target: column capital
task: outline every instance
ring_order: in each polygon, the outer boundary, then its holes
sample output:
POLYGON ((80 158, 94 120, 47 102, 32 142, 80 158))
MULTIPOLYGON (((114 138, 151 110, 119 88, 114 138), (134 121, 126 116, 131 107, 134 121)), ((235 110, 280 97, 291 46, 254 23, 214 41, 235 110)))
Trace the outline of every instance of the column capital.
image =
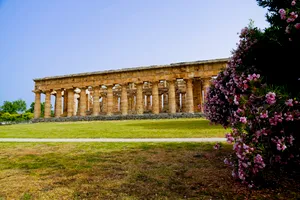
POLYGON ((114 84, 108 84, 104 85, 108 88, 110 87, 110 88, 114 87, 114 84))
POLYGON ((211 80, 213 78, 211 77, 201 77, 201 80, 211 80))
POLYGON ((134 84, 138 85, 142 84, 143 86, 144 82, 145 81, 136 81, 138 82, 134 82, 134 84))
POLYGON ((204 86, 205 87, 210 85, 211 77, 205 77, 207 78, 203 78, 201 79, 204 86))
POLYGON ((61 90, 62 91, 64 89, 60 88, 54 88, 53 91, 56 91, 61 90))
POLYGON ((73 87, 66 87, 63 89, 68 90, 75 90, 75 88, 73 87))
POLYGON ((100 91, 101 86, 99 85, 94 85, 93 87, 92 85, 92 90, 99 89, 100 91))
POLYGON ((202 80, 202 78, 200 77, 194 77, 194 80, 202 80))
POLYGON ((128 86, 129 82, 122 82, 124 83, 119 83, 120 86, 128 86))
POLYGON ((173 82, 177 81, 177 78, 170 78, 165 81, 169 82, 173 82))
POLYGON ((194 77, 190 77, 192 78, 183 78, 184 81, 193 80, 194 80, 194 77))
POLYGON ((155 80, 151 81, 151 84, 159 84, 160 82, 160 80, 155 80))
POLYGON ((46 94, 47 93, 51 93, 53 91, 51 89, 48 89, 41 91, 46 94))
POLYGON ((42 93, 42 91, 40 90, 32 90, 33 93, 42 93))

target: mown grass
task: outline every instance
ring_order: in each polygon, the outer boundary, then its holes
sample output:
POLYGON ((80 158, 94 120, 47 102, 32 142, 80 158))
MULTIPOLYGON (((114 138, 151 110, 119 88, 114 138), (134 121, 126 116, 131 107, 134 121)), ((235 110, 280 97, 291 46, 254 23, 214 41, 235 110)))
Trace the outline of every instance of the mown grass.
POLYGON ((292 181, 285 182, 284 185, 279 184, 274 187, 257 190, 250 190, 232 179, 230 170, 223 163, 223 159, 231 152, 232 146, 224 144, 223 149, 218 151, 212 148, 214 144, 210 143, 93 143, 45 143, 41 144, 35 143, 0 143, 0 199, 173 199, 293 199, 300 198, 299 185, 292 181))
POLYGON ((182 138, 189 137, 193 138, 210 137, 224 137, 226 130, 220 126, 210 125, 208 120, 202 119, 170 119, 164 120, 138 120, 116 121, 103 121, 81 122, 46 123, 12 125, 4 126, 0 126, 0 138, 182 138))

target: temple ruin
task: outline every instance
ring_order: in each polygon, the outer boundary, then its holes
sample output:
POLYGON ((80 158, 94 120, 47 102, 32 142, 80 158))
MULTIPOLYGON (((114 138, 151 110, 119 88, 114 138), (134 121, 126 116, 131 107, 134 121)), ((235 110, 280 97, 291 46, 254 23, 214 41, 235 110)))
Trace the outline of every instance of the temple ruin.
POLYGON ((33 79, 35 83, 34 91, 35 97, 34 118, 41 118, 41 93, 45 94, 45 103, 44 118, 51 118, 51 98, 55 98, 54 113, 54 117, 58 118, 61 117, 84 116, 90 115, 94 116, 103 115, 113 115, 117 114, 122 115, 135 114, 142 115, 145 113, 151 113, 155 114, 164 113, 188 113, 203 112, 203 105, 207 87, 209 87, 210 81, 223 68, 227 66, 228 58, 223 59, 205 60, 201 61, 174 63, 167 65, 161 65, 113 70, 48 77, 33 79))

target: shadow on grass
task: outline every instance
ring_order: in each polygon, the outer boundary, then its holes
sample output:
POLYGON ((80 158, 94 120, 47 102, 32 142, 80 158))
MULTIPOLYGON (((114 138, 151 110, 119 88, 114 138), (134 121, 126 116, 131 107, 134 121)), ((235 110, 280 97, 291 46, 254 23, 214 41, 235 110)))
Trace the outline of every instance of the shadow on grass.
POLYGON ((13 153, 14 146, 2 149, 0 163, 0 174, 1 180, 0 185, 0 197, 5 195, 1 191, 5 189, 19 198, 6 198, 10 199, 20 199, 20 195, 14 191, 20 176, 28 179, 28 186, 34 180, 39 180, 38 184, 23 189, 22 194, 29 190, 32 199, 43 199, 43 194, 52 195, 54 200, 60 198, 63 188, 67 188, 65 199, 191 199, 246 199, 275 199, 293 199, 300 196, 297 185, 291 182, 284 186, 280 185, 276 188, 271 190, 265 189, 257 191, 252 191, 232 179, 230 170, 223 163, 224 157, 231 153, 232 149, 231 145, 224 144, 223 149, 218 151, 213 149, 214 143, 170 143, 146 144, 118 144, 114 146, 110 144, 101 145, 97 144, 71 144, 66 152, 66 145, 60 145, 54 152, 52 146, 43 145, 23 148, 23 153, 17 151, 13 153), (9 176, 5 176, 5 171, 14 170, 9 176), (61 153, 59 149, 65 149, 61 153), (16 170, 21 173, 15 174, 16 170), (44 150, 38 152, 39 148, 44 150))

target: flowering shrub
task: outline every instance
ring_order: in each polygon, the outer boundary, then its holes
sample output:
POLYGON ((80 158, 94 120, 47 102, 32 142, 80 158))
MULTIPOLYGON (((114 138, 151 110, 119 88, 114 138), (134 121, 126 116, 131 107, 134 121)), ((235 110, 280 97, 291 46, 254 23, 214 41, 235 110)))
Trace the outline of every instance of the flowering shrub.
MULTIPOLYGON (((232 176, 253 187, 266 169, 288 165, 299 164, 300 144, 300 107, 299 98, 292 96, 284 87, 274 86, 267 81, 266 72, 261 69, 257 57, 257 46, 265 43, 266 38, 262 32, 251 24, 240 32, 240 40, 236 50, 232 52, 232 56, 227 66, 212 82, 206 98, 205 109, 206 117, 213 123, 221 124, 224 128, 231 127, 231 132, 226 134, 227 142, 234 143, 233 148, 234 152, 231 158, 225 158, 224 163, 233 167, 232 176)), ((297 12, 292 9, 280 9, 279 12, 281 20, 287 20, 288 26, 288 30, 294 31, 292 28, 292 22, 295 30, 300 26, 297 21, 298 17, 297 12)), ((291 6, 296 7, 297 1, 292 1, 291 6)), ((274 72, 268 71, 269 74, 274 72)), ((299 29, 298 38, 300 33, 299 29)))

